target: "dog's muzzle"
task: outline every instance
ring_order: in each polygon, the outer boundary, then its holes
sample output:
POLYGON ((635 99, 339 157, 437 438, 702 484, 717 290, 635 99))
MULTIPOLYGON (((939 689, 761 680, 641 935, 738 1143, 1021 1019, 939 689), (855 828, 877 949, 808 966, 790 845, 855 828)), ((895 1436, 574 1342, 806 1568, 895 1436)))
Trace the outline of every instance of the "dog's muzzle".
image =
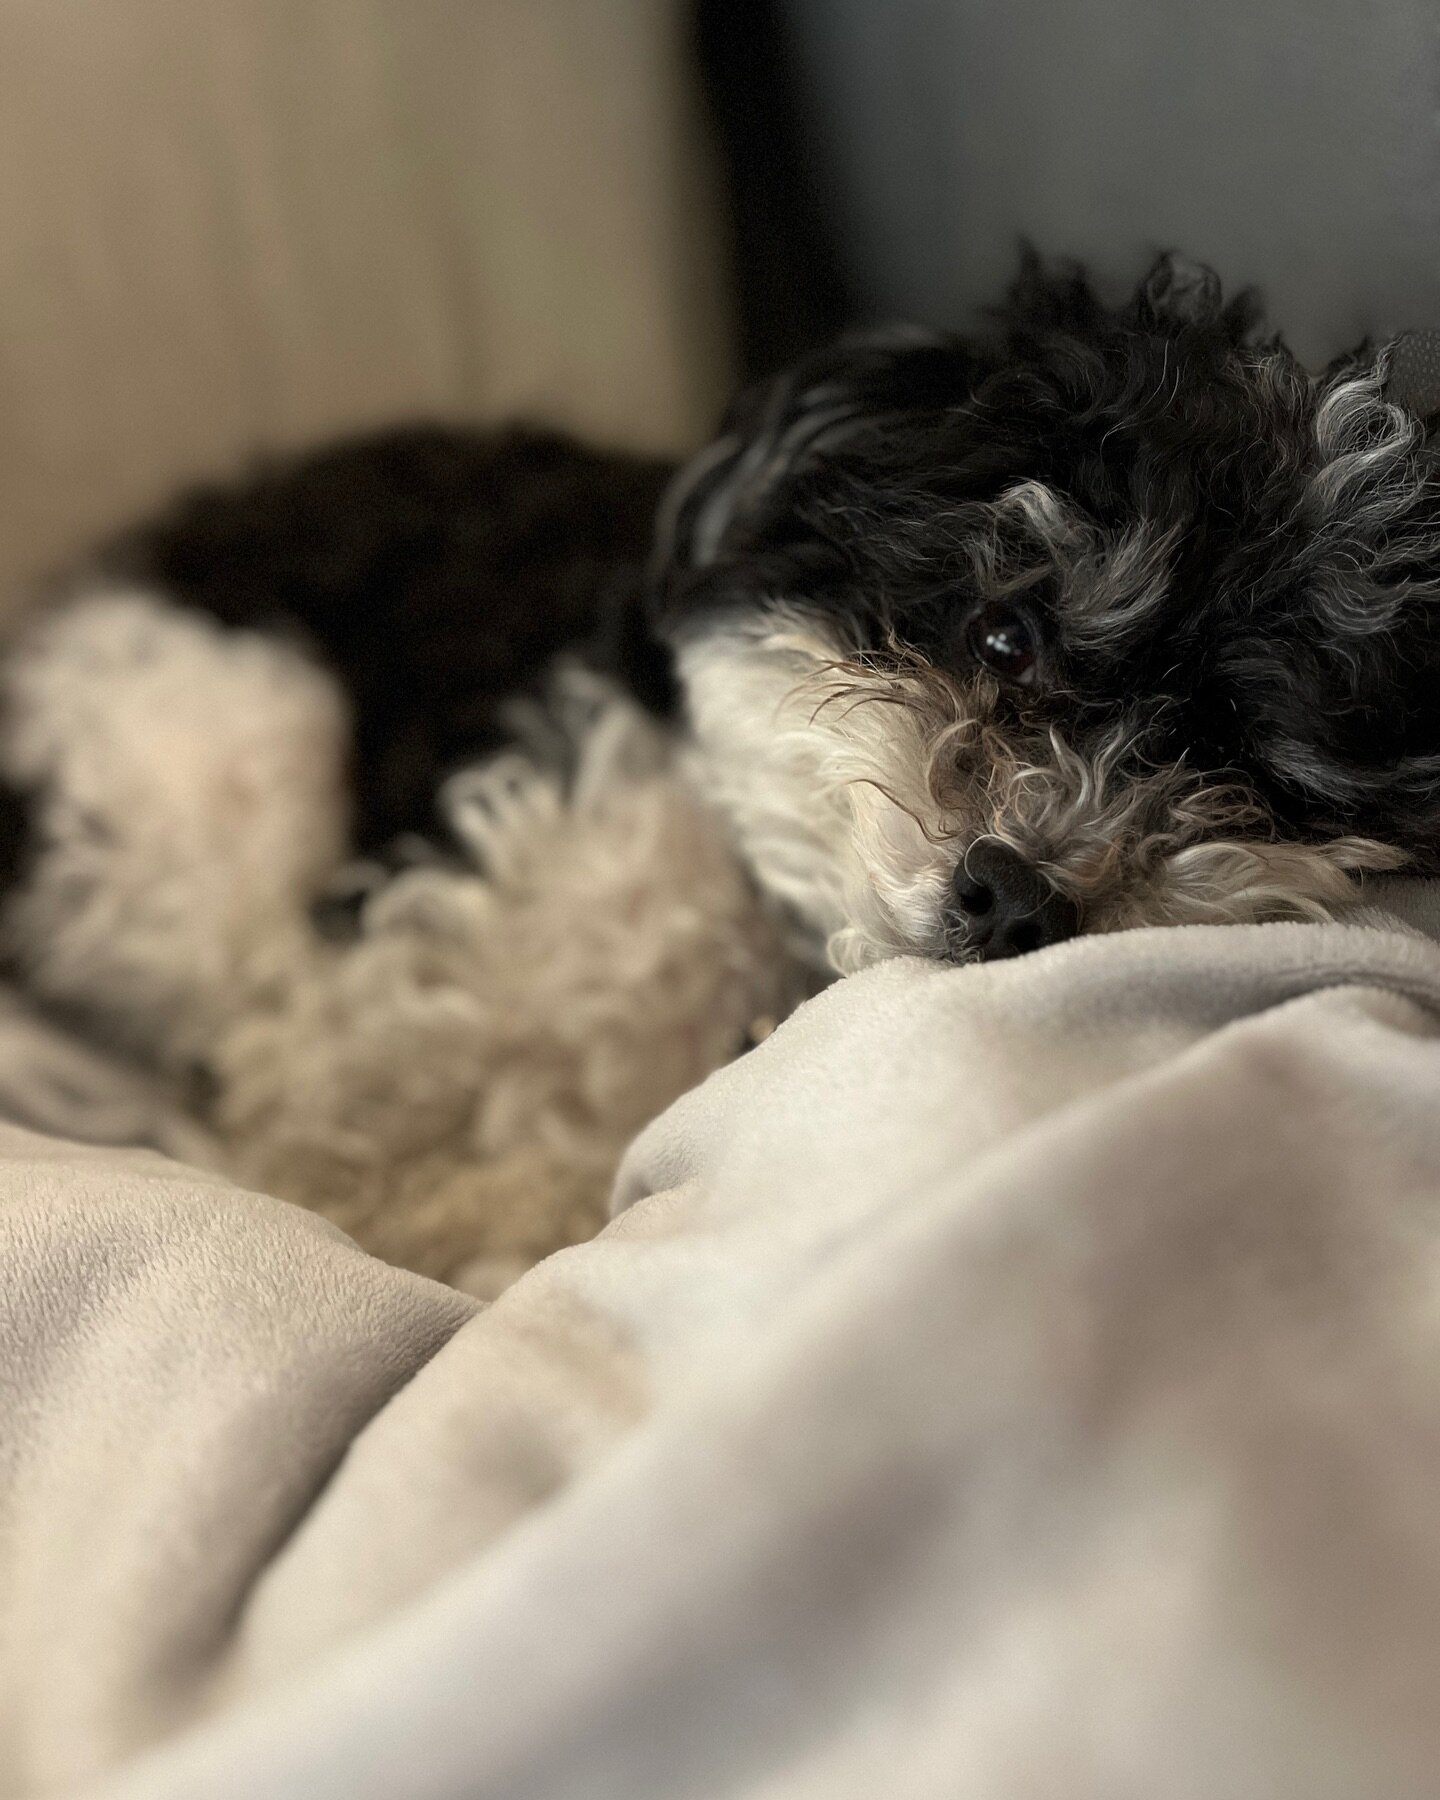
POLYGON ((1018 956, 1077 935, 1081 918, 1076 905, 1060 893, 1016 851, 1001 842, 982 841, 970 847, 953 877, 951 919, 953 940, 965 960, 997 960, 1018 956))

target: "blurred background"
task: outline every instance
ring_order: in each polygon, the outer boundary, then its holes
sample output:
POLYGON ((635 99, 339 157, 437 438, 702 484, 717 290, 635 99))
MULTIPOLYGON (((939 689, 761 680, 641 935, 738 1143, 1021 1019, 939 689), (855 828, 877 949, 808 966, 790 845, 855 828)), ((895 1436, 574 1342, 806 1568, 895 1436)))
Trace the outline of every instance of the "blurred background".
POLYGON ((1440 36, 1430 0, 721 0, 0 0, 0 588, 8 591, 185 482, 238 469, 249 458, 384 421, 424 416, 483 421, 523 414, 619 443, 680 453, 704 437, 731 388, 849 321, 902 316, 961 326, 1005 285, 1022 234, 1048 252, 1084 256, 1118 292, 1165 246, 1212 261, 1229 283, 1258 282, 1299 351, 1318 362, 1364 335, 1440 321, 1440 36))

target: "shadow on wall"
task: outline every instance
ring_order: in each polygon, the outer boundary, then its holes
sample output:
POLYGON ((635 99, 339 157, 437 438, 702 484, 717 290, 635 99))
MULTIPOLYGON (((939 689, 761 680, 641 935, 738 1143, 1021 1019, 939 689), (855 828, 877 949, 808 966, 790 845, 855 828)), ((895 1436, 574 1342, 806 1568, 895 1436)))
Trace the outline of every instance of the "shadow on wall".
POLYGON ((839 240, 839 212, 846 198, 835 190, 834 158, 825 156, 820 125, 790 21, 776 0, 695 0, 695 57, 723 165, 737 297, 737 332, 742 373, 747 380, 767 376, 808 349, 834 336, 857 316, 860 306, 839 240))
POLYGON ((1440 39, 1432 0, 1389 0, 1383 7, 1344 0, 1211 0, 1207 5, 1105 0, 774 0, 815 137, 810 157, 831 206, 840 268, 854 315, 962 324, 998 294, 1014 271, 1017 239, 1026 234, 1048 253, 1077 255, 1126 289, 1159 249, 1178 248, 1212 263, 1231 287, 1258 283, 1274 317, 1301 355, 1320 363, 1364 337, 1440 321, 1440 39))

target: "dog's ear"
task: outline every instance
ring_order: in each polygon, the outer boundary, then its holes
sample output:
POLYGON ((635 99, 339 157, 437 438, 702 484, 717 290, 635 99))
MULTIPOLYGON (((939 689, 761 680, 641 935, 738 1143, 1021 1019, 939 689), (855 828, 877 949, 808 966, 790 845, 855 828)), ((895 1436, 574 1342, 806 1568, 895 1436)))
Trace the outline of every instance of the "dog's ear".
POLYGON ((706 569, 715 563, 722 550, 762 509, 766 495, 805 449, 807 421, 819 421, 819 405, 792 401, 788 377, 744 391, 728 410, 718 437, 680 468, 669 487, 659 513, 655 554, 659 577, 706 569))
POLYGON ((656 543, 656 574, 660 588, 671 588, 720 563, 744 555, 786 509, 798 481, 878 427, 918 411, 932 411, 957 402, 970 390, 975 358, 959 341, 920 330, 898 330, 847 338, 742 394, 728 413, 719 436, 679 471, 660 510, 656 543))

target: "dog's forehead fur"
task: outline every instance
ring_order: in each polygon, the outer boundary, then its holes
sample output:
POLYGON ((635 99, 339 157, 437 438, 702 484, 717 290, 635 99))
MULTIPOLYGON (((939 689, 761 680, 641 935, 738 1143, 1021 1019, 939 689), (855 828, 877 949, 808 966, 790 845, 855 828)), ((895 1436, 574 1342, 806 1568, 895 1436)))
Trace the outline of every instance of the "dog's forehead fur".
POLYGON ((681 640, 708 619, 778 603, 824 621, 841 645, 865 657, 898 645, 937 669, 965 675, 964 623, 982 598, 1021 594, 1046 638, 1045 680, 1011 706, 1026 728, 1062 727, 1072 745, 1124 737, 1135 755, 1241 779, 1285 828, 1318 837, 1362 831, 1432 862, 1440 835, 1440 726, 1432 696, 1440 668, 1440 479, 1420 425, 1383 397, 1385 354, 1358 355, 1317 376, 1302 369, 1277 340, 1259 337, 1249 300, 1223 304, 1213 277, 1170 259, 1161 264, 1127 307, 1105 308, 1081 278, 1028 266, 994 335, 982 342, 914 335, 845 343, 810 360, 741 405, 726 436, 683 478, 670 503, 665 584, 669 621, 681 640))

